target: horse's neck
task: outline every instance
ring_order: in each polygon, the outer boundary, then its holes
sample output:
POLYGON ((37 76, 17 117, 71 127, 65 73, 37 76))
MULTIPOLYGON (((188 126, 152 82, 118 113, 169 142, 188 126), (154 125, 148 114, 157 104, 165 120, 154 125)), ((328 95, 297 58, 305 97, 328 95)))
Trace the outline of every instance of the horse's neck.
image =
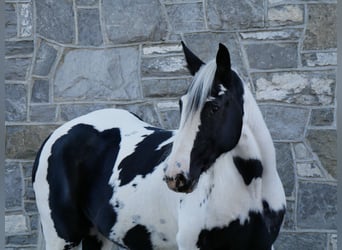
POLYGON ((263 118, 260 110, 256 102, 249 89, 245 89, 245 102, 244 111, 245 109, 244 123, 240 140, 237 146, 233 151, 233 154, 239 155, 245 159, 256 159, 260 160, 263 168, 262 179, 262 199, 267 201, 273 209, 282 209, 285 204, 285 197, 284 190, 277 171, 276 164, 276 157, 275 150, 272 138, 263 118))
POLYGON ((240 140, 238 144, 237 150, 242 149, 246 154, 250 154, 251 157, 253 154, 257 153, 259 157, 258 158, 262 163, 266 175, 270 171, 276 171, 276 162, 275 151, 272 139, 269 131, 266 125, 260 110, 255 100, 248 88, 245 89, 244 120, 244 124, 240 140), (243 144, 249 144, 250 150, 246 151, 247 147, 243 144))

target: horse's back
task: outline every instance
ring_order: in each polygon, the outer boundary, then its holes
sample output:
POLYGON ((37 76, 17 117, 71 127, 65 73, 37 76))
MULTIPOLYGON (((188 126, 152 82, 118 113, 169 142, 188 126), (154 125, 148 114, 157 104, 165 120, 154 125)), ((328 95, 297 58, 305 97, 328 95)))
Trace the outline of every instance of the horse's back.
POLYGON ((37 155, 33 170, 33 181, 38 207, 41 217, 45 237, 51 240, 62 238, 70 246, 79 244, 95 227, 103 236, 110 237, 111 230, 117 221, 118 214, 113 207, 112 197, 116 188, 129 183, 139 175, 146 175, 153 171, 154 167, 160 163, 160 158, 166 153, 167 147, 171 144, 159 145, 172 136, 172 132, 152 127, 127 111, 112 109, 106 109, 93 112, 70 121, 55 130, 45 142, 37 155), (156 145, 149 152, 137 151, 152 145, 156 145), (145 157, 151 160, 146 162, 145 157), (139 143, 144 145, 139 148, 139 143))

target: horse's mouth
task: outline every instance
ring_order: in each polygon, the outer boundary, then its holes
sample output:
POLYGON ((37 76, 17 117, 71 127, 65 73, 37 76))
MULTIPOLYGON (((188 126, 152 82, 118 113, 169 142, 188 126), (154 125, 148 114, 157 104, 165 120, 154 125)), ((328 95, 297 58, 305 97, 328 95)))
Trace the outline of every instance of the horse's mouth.
POLYGON ((174 190, 174 191, 182 193, 186 193, 187 194, 191 193, 196 189, 198 181, 193 180, 191 181, 186 185, 182 187, 177 188, 177 190, 174 190))
POLYGON ((193 192, 197 185, 198 181, 194 179, 188 179, 186 178, 182 175, 178 175, 175 177, 166 177, 165 175, 164 179, 166 182, 170 190, 181 193, 189 193, 193 192))

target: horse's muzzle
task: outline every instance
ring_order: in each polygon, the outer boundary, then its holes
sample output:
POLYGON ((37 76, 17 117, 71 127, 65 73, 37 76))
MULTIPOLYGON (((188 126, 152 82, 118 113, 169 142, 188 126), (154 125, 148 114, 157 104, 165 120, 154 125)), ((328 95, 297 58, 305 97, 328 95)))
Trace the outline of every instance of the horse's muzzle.
POLYGON ((186 178, 184 175, 185 174, 178 174, 174 177, 171 177, 165 176, 164 180, 165 180, 169 188, 174 191, 177 192, 187 193, 191 193, 193 190, 195 185, 195 181, 191 179, 186 178))

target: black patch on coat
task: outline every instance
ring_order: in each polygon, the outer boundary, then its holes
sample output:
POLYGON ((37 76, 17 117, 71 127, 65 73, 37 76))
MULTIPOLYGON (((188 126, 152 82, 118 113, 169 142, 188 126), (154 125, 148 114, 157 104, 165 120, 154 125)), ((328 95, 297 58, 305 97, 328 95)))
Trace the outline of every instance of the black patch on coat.
POLYGON ((284 218, 285 212, 285 207, 282 209, 278 211, 275 211, 270 208, 268 203, 265 201, 263 201, 263 211, 265 223, 267 228, 270 235, 271 241, 274 242, 277 237, 279 233, 280 228, 284 218))
POLYGON ((272 244, 273 242, 263 218, 262 214, 254 212, 249 212, 249 219, 247 220, 241 225, 239 219, 232 221, 228 226, 220 228, 216 227, 209 230, 205 229, 201 231, 197 242, 197 246, 201 250, 271 250, 272 244))
POLYGON ((93 235, 89 235, 83 239, 82 242, 82 250, 101 250, 102 246, 102 241, 101 241, 95 236, 93 235))
POLYGON ((51 209, 51 216, 55 226, 58 236, 69 242, 78 243, 89 234, 89 229, 95 226, 104 236, 108 236, 112 227, 116 221, 116 215, 109 201, 114 193, 112 187, 108 184, 117 155, 119 151, 121 138, 119 129, 115 128, 100 132, 89 125, 79 124, 70 129, 68 133, 59 138, 52 147, 51 151, 51 155, 48 160, 49 164, 47 176, 47 180, 50 186, 49 205, 51 209))
POLYGON ((123 239, 124 244, 131 250, 151 250, 153 249, 151 241, 151 235, 150 233, 145 226, 139 224, 128 230, 124 238, 123 239))
POLYGON ((146 136, 141 142, 137 144, 134 152, 130 155, 123 159, 117 169, 122 171, 119 172, 120 186, 126 185, 132 181, 137 175, 141 175, 143 178, 147 175, 153 172, 155 167, 165 160, 171 151, 172 143, 167 144, 162 147, 158 150, 159 145, 170 138, 174 134, 170 131, 166 131, 161 129, 150 127, 145 127, 147 129, 155 131, 151 134, 146 136))
POLYGON ((35 177, 38 167, 41 154, 41 153, 43 149, 43 148, 50 137, 52 135, 50 134, 45 140, 38 151, 33 165, 32 172, 32 176, 31 174, 32 179, 32 183, 36 182, 35 181, 35 177))
POLYGON ((245 184, 248 185, 252 182, 253 179, 260 178, 262 177, 263 167, 260 161, 255 159, 248 159, 246 160, 236 156, 233 159, 235 165, 243 179, 245 184))

